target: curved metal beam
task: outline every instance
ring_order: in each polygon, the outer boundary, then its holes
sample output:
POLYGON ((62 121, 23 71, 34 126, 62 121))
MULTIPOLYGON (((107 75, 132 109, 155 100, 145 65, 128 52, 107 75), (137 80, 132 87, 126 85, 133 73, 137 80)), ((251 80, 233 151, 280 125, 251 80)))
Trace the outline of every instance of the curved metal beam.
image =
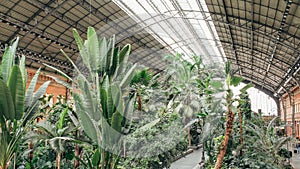
MULTIPOLYGON (((263 26, 264 26, 273 30, 275 29, 273 26, 269 25, 267 25, 263 23, 257 21, 253 21, 253 23, 263 26)), ((233 15, 227 15, 227 16, 235 19, 239 19, 243 20, 247 22, 251 22, 251 20, 246 18, 241 18, 237 16, 233 15)), ((216 15, 220 16, 225 17, 224 13, 214 12, 208 12, 212 15, 216 15)), ((289 33, 289 32, 283 31, 285 32, 281 32, 284 33, 289 36, 294 38, 299 39, 300 37, 295 36, 295 35, 289 33)), ((212 19, 213 21, 217 21, 219 22, 221 21, 219 20, 212 19)), ((224 23, 224 21, 222 21, 220 22, 224 23)), ((277 30, 278 32, 279 28, 275 30, 277 30)), ((269 18, 272 19, 274 20, 274 18, 269 18)), ((243 25, 238 25, 241 26, 243 25)))
MULTIPOLYGON (((38 16, 41 12, 45 11, 44 10, 40 8, 41 9, 37 9, 39 10, 35 12, 32 16, 27 19, 24 23, 28 25, 32 20, 36 18, 36 16, 38 16)), ((15 38, 17 34, 22 30, 20 29, 18 29, 18 30, 14 32, 12 36, 10 36, 6 42, 7 43, 11 42, 13 38, 15 38)), ((48 1, 47 5, 46 3, 45 6, 46 7, 47 7, 51 5, 53 3, 57 1, 48 1)))
MULTIPOLYGON (((224 20, 217 19, 213 19, 213 22, 222 23, 220 24, 230 25, 234 27, 236 27, 240 29, 245 29, 251 31, 251 28, 247 27, 243 25, 232 23, 228 23, 224 22, 224 20)), ((277 40, 269 33, 264 32, 258 29, 253 29, 253 34, 256 34, 264 38, 267 38, 273 41, 277 40)), ((294 42, 290 41, 288 41, 285 39, 286 42, 288 42, 288 44, 286 44, 282 42, 278 41, 278 44, 280 44, 290 49, 299 53, 300 53, 300 51, 296 48, 294 48, 288 45, 294 42)), ((264 26, 272 30, 274 30, 274 27, 269 26, 258 22, 253 21, 253 23, 259 24, 261 27, 264 26)), ((238 18, 240 17, 230 15, 229 17, 231 17, 235 19, 240 19, 245 21, 246 22, 250 22, 252 21, 245 18, 238 18)), ((290 34, 287 32, 281 32, 291 37, 296 39, 300 39, 300 37, 296 37, 295 35, 290 34)), ((211 14, 219 15, 223 17, 225 17, 224 14, 220 13, 211 12, 213 13, 211 14)), ((215 24, 215 27, 222 27, 215 24)))
MULTIPOLYGON (((283 78, 279 75, 272 72, 270 72, 272 75, 277 77, 281 79, 283 78)), ((241 60, 239 60, 239 62, 249 64, 249 65, 251 64, 247 61, 241 60)), ((255 67, 261 69, 266 69, 257 65, 252 65, 255 67)), ((248 69, 249 69, 253 71, 253 69, 245 67, 242 67, 248 69)), ((277 82, 273 80, 271 80, 273 79, 267 78, 274 82, 277 82)), ((232 58, 228 58, 230 60, 234 60, 232 58)), ((276 88, 276 86, 272 86, 275 88, 276 88)), ((259 73, 258 71, 257 73, 259 73)))
POLYGON ((292 1, 293 0, 288 0, 286 5, 285 8, 283 15, 283 17, 281 21, 279 29, 277 33, 275 44, 273 48, 272 53, 270 57, 269 62, 266 73, 265 73, 263 81, 263 85, 265 84, 265 80, 270 69, 270 67, 272 64, 274 56, 275 55, 278 43, 280 40, 282 35, 282 31, 284 27, 284 26, 286 23, 286 19, 289 13, 290 8, 292 1))
MULTIPOLYGON (((270 55, 262 51, 255 49, 253 49, 253 51, 264 54, 265 56, 269 56, 270 55)), ((240 44, 236 44, 236 46, 249 49, 250 50, 252 49, 250 48, 247 46, 245 46, 240 44)), ((291 65, 286 62, 281 60, 280 61, 289 66, 291 65)), ((231 44, 229 43, 231 42, 227 42, 222 40, 221 43, 231 44)), ((257 59, 262 60, 260 58, 257 59)), ((226 49, 226 47, 223 48, 226 49)), ((282 71, 284 71, 283 69, 282 71)))
POLYGON ((283 78, 283 79, 280 83, 278 87, 277 85, 277 90, 276 90, 277 92, 280 88, 281 87, 283 86, 284 87, 293 77, 294 76, 299 72, 300 68, 300 53, 298 57, 298 58, 293 65, 293 66, 290 67, 283 78))
MULTIPOLYGON (((232 29, 231 31, 231 27, 230 25, 226 25, 228 26, 229 34, 230 40, 231 38, 232 49, 234 53, 234 55, 236 59, 235 61, 237 66, 238 66, 240 76, 241 74, 242 76, 242 74, 239 63, 238 64, 238 59, 237 54, 235 48, 235 44, 233 38, 232 29)), ((228 14, 227 12, 225 0, 222 0, 224 11, 225 15, 225 19, 226 23, 229 23, 228 14)))

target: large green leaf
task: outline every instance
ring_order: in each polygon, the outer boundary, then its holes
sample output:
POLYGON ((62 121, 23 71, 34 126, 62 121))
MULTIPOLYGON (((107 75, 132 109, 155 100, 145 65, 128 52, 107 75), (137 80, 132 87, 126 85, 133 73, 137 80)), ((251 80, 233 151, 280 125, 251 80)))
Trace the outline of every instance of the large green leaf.
POLYGON ((111 127, 120 133, 122 128, 121 122, 122 124, 123 117, 119 112, 115 112, 112 117, 111 127))
POLYGON ((108 76, 105 76, 104 80, 101 85, 100 90, 101 105, 102 105, 103 116, 107 119, 111 118, 112 117, 108 114, 113 114, 111 113, 110 113, 112 109, 112 99, 110 89, 109 91, 110 85, 108 76))
POLYGON ((84 97, 83 104, 84 102, 84 107, 86 111, 91 117, 93 119, 96 121, 99 121, 100 119, 100 113, 98 112, 96 112, 96 104, 97 104, 94 100, 95 96, 92 89, 91 89, 89 85, 85 80, 84 85, 84 89, 83 91, 84 97))
POLYGON ((93 166, 97 166, 98 165, 100 161, 100 156, 101 158, 100 153, 98 148, 94 153, 92 157, 92 162, 93 166))
POLYGON ((100 98, 102 110, 104 118, 106 119, 108 118, 107 103, 107 94, 105 89, 101 86, 100 89, 100 94, 101 100, 100 98))
POLYGON ((42 64, 49 68, 54 70, 64 77, 65 78, 70 81, 73 81, 71 77, 70 77, 66 74, 60 70, 54 67, 44 63, 42 64))
POLYGON ((88 41, 87 42, 89 58, 91 69, 93 71, 97 71, 98 67, 98 63, 100 62, 99 54, 99 48, 98 37, 96 32, 94 28, 92 27, 88 27, 87 37, 88 41))
POLYGON ((39 100, 45 93, 47 88, 49 85, 51 81, 49 81, 45 82, 43 85, 42 84, 39 88, 35 93, 35 94, 32 95, 32 98, 30 104, 27 108, 26 110, 25 108, 25 114, 23 122, 23 125, 27 125, 25 124, 32 119, 39 110, 40 101, 39 100))
POLYGON ((240 90, 241 93, 244 93, 250 88, 255 86, 251 83, 249 83, 241 89, 240 90))
POLYGON ((125 119, 123 119, 124 121, 124 126, 125 126, 130 123, 131 120, 133 116, 134 104, 134 103, 136 99, 136 95, 135 93, 134 97, 133 97, 128 101, 126 102, 125 107, 125 108, 122 115, 125 119))
POLYGON ((59 84, 60 84, 67 88, 72 90, 74 88, 71 86, 72 85, 67 82, 57 77, 49 75, 45 75, 48 77, 49 77, 59 84))
POLYGON ((24 90, 26 90, 27 75, 27 72, 25 64, 25 57, 23 54, 20 60, 19 67, 22 75, 23 83, 24 90))
POLYGON ((119 53, 119 63, 118 74, 122 74, 126 68, 128 60, 129 55, 131 50, 131 45, 127 44, 129 45, 124 46, 119 53))
POLYGON ((56 129, 54 125, 47 121, 43 121, 38 123, 34 126, 36 127, 44 132, 48 135, 48 138, 52 138, 57 136, 56 131, 56 129))
POLYGON ((111 86, 109 86, 106 90, 107 96, 107 100, 106 105, 107 103, 107 108, 108 120, 111 125, 111 120, 112 116, 115 111, 114 102, 113 103, 112 93, 111 86))
POLYGON ((31 81, 25 95, 24 107, 26 111, 32 103, 34 90, 35 90, 38 79, 39 73, 40 73, 40 69, 38 69, 35 74, 31 81))
POLYGON ((32 104, 36 104, 34 103, 37 102, 41 97, 42 99, 42 97, 45 93, 47 89, 47 88, 51 82, 52 81, 46 81, 48 82, 42 83, 44 84, 40 86, 38 90, 34 93, 33 97, 32 104))
POLYGON ((14 104, 15 110, 15 117, 18 121, 23 116, 24 110, 24 100, 25 90, 23 82, 22 74, 19 67, 17 66, 13 66, 12 70, 9 77, 8 84, 14 104))
POLYGON ((2 77, 5 83, 6 81, 7 83, 9 76, 10 72, 14 62, 16 49, 18 44, 19 38, 15 38, 17 39, 14 41, 12 45, 5 49, 5 51, 2 58, 2 64, 1 69, 2 77))
POLYGON ((223 85, 224 84, 220 81, 212 81, 210 84, 213 88, 217 90, 222 89, 223 85))
POLYGON ((129 85, 131 81, 131 80, 135 74, 135 70, 137 65, 135 63, 126 74, 122 81, 121 81, 120 85, 121 89, 123 89, 129 85))
POLYGON ((116 111, 122 114, 123 114, 123 103, 121 90, 119 86, 119 85, 114 84, 111 86, 111 90, 113 102, 114 111, 116 111))
POLYGON ((105 37, 104 37, 99 41, 100 55, 99 57, 100 61, 99 70, 102 76, 105 71, 107 59, 107 57, 106 57, 108 49, 107 48, 107 42, 105 37))
POLYGON ((243 78, 241 77, 240 77, 235 76, 231 77, 230 81, 230 85, 232 85, 236 87, 237 86, 243 81, 243 78))
POLYGON ((118 75, 116 74, 118 71, 119 62, 119 58, 118 54, 119 56, 120 47, 117 47, 113 50, 115 50, 112 58, 111 65, 109 70, 110 76, 114 76, 111 78, 113 79, 118 75))
POLYGON ((8 87, 7 86, 3 81, 3 80, 0 79, 0 116, 4 116, 5 118, 9 120, 13 120, 15 117, 15 110, 12 97, 8 87))
POLYGON ((69 108, 67 107, 66 107, 63 112, 62 112, 58 121, 57 127, 58 129, 62 129, 65 121, 65 117, 68 112, 69 108))
POLYGON ((107 60, 106 67, 106 71, 110 71, 109 70, 112 64, 115 51, 115 35, 113 35, 109 40, 108 44, 109 46, 108 45, 107 60))
POLYGON ((83 62, 88 69, 91 70, 90 66, 89 57, 87 51, 87 50, 84 45, 83 41, 80 36, 76 29, 73 29, 73 35, 78 46, 79 52, 80 50, 81 59, 82 57, 83 62))
POLYGON ((92 139, 93 142, 98 143, 98 137, 100 140, 99 132, 97 127, 95 123, 88 114, 85 110, 83 104, 83 102, 79 94, 73 93, 73 96, 75 104, 76 110, 79 120, 80 123, 83 128, 84 132, 86 133, 88 137, 92 139))
POLYGON ((81 73, 81 72, 71 58, 61 49, 62 50, 60 50, 67 59, 70 63, 71 61, 71 63, 75 70, 79 73, 81 73))

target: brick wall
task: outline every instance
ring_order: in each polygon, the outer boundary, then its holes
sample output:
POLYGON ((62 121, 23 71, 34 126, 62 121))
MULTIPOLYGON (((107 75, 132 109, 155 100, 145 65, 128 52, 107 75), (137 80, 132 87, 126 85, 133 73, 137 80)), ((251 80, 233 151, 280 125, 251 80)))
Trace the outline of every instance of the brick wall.
MULTIPOLYGON (((61 95, 65 97, 67 96, 67 88, 62 85, 56 83, 52 78, 45 76, 48 75, 59 77, 58 75, 49 73, 48 72, 46 73, 42 71, 41 72, 39 76, 37 85, 35 90, 37 90, 43 83, 47 81, 51 81, 51 82, 46 91, 47 94, 53 94, 54 96, 54 100, 52 101, 56 102, 56 96, 61 95)), ((34 75, 36 71, 35 69, 27 68, 28 79, 27 82, 27 87, 29 86, 30 82, 34 75)))
POLYGON ((292 127, 290 126, 294 125, 295 129, 295 133, 296 137, 300 137, 300 91, 299 87, 294 87, 291 93, 292 101, 293 102, 294 100, 294 104, 291 105, 290 102, 288 94, 284 94, 280 99, 280 117, 283 122, 284 120, 284 114, 282 101, 283 101, 285 106, 287 117, 287 133, 288 135, 292 135, 292 127), (294 106, 295 112, 295 120, 296 121, 292 122, 292 106, 294 106))

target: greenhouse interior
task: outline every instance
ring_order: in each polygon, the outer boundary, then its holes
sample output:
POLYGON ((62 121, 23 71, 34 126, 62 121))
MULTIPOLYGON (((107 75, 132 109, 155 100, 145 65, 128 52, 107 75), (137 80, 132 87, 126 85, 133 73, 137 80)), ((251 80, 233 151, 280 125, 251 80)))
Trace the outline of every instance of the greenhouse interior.
POLYGON ((167 169, 300 169, 300 0, 126 0, 1 0, 0 5, 0 169, 167 169))

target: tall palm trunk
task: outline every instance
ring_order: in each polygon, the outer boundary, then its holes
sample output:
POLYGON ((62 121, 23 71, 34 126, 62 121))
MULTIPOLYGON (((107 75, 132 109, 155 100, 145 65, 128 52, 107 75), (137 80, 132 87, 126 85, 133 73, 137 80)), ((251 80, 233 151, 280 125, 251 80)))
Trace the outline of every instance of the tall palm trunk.
MULTIPOLYGON (((243 113, 241 109, 239 109, 239 118, 240 132, 239 130, 240 134, 240 144, 242 147, 243 139, 243 125, 242 127, 243 123, 243 113)), ((240 155, 242 156, 242 148, 240 151, 240 155)))
MULTIPOLYGON (((205 144, 206 140, 204 139, 203 138, 202 147, 202 155, 201 160, 199 164, 204 163, 205 163, 205 151, 204 147, 205 149, 205 144)), ((206 119, 207 118, 203 117, 202 124, 202 129, 204 130, 205 123, 206 119)))
POLYGON ((60 169, 61 157, 61 152, 58 152, 56 158, 56 168, 59 169, 60 169))
POLYGON ((136 97, 138 105, 138 110, 139 114, 138 115, 140 120, 142 117, 142 101, 140 91, 138 88, 137 93, 137 97, 136 97))
MULTIPOLYGON (((76 144, 75 149, 74 155, 79 158, 80 152, 79 146, 76 144)), ((74 168, 78 168, 79 166, 79 162, 76 158, 74 161, 74 168)))
POLYGON ((231 131, 232 133, 234 118, 234 114, 231 109, 230 106, 231 100, 230 98, 226 98, 228 107, 226 121, 226 126, 225 137, 222 143, 219 153, 217 157, 217 160, 214 169, 220 169, 222 165, 223 160, 226 153, 227 148, 230 137, 231 131))

